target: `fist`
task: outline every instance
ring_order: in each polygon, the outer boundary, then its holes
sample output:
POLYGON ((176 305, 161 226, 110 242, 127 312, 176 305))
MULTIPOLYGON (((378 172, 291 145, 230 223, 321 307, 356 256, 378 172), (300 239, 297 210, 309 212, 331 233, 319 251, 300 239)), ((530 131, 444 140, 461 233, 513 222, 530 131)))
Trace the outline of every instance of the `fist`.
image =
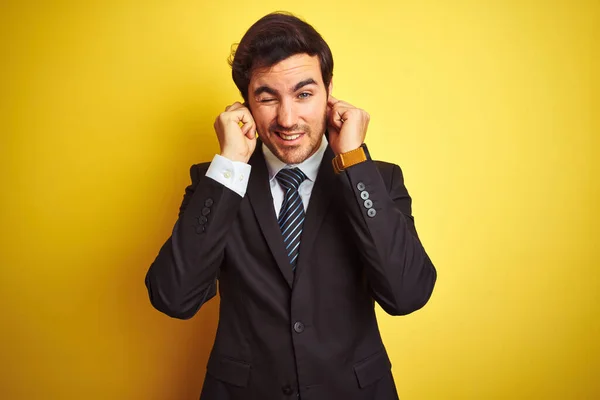
POLYGON ((330 146, 336 155, 356 149, 362 145, 364 141, 370 119, 370 115, 365 111, 355 107, 348 103, 338 100, 332 96, 329 96, 327 107, 327 120, 330 146))
POLYGON ((255 148, 256 144, 256 127, 255 122, 248 108, 238 102, 236 102, 226 108, 216 119, 214 124, 214 128, 217 135, 220 147, 220 155, 234 161, 238 161, 247 163, 255 148))

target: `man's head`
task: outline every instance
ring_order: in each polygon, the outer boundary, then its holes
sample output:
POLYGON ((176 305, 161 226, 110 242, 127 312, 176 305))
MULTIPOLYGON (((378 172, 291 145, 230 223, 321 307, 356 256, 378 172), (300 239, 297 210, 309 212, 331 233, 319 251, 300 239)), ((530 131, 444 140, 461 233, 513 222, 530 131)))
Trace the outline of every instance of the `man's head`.
POLYGON ((233 78, 254 118, 260 138, 277 157, 288 164, 300 163, 314 153, 319 146, 326 127, 327 100, 330 93, 333 68, 333 58, 328 45, 314 28, 305 22, 289 14, 273 13, 262 18, 250 27, 240 42, 230 60, 233 78))

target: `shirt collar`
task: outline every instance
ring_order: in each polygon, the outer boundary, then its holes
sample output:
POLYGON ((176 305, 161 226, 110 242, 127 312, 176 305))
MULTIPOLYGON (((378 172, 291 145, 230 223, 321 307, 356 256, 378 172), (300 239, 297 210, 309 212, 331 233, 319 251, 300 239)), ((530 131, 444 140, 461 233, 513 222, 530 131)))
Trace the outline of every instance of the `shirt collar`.
POLYGON ((282 168, 298 168, 306 175, 308 179, 314 182, 316 179, 323 156, 328 145, 327 137, 323 134, 320 146, 315 153, 301 163, 297 164, 287 164, 277 158, 263 142, 262 144, 262 148, 269 174, 269 180, 271 181, 282 168))

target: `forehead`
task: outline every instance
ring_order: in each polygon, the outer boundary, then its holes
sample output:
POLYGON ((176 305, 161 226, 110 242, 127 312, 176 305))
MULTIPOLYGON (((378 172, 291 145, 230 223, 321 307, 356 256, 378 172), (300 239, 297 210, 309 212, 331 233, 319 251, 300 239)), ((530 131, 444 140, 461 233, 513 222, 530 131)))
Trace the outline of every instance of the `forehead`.
POLYGON ((303 80, 310 78, 314 79, 319 85, 323 85, 319 60, 318 56, 310 56, 307 54, 298 54, 289 57, 269 67, 258 68, 252 72, 249 87, 253 88, 265 85, 273 87, 294 85, 303 80))

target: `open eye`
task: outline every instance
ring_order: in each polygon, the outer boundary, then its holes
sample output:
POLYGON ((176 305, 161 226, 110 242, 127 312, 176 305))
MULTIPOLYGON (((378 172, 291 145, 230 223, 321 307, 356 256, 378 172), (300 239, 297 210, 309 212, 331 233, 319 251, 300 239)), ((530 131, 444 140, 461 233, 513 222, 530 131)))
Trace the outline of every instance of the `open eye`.
POLYGON ((306 99, 312 96, 312 94, 308 92, 303 92, 298 95, 298 98, 302 99, 306 99))

